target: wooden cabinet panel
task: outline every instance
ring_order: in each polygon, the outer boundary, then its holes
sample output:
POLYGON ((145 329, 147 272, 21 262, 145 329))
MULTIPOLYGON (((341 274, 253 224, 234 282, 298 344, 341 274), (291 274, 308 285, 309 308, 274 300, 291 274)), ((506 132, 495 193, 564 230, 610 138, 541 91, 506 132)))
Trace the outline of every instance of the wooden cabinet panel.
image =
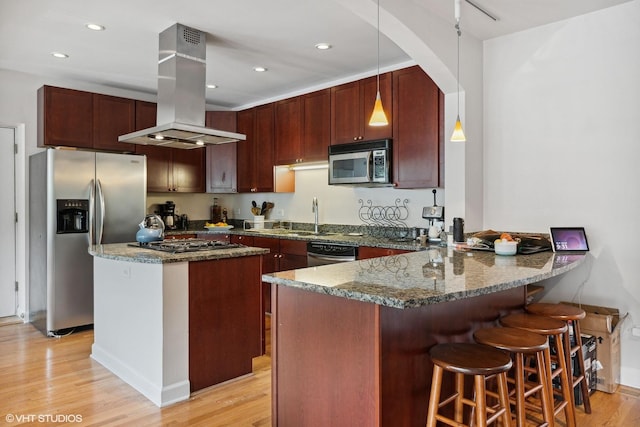
MULTIPOLYGON (((149 102, 136 100, 135 103, 135 131, 149 128, 155 126, 157 121, 157 104, 149 102)), ((135 147, 139 147, 138 145, 135 147)))
POLYGON ((205 167, 205 148, 191 149, 193 150, 172 149, 172 164, 173 186, 173 191, 180 192, 197 193, 201 193, 205 192, 205 182, 206 178, 205 167))
POLYGON ((237 176, 238 192, 272 192, 274 188, 274 147, 273 143, 274 133, 274 103, 265 105, 238 112, 237 120, 238 132, 247 135, 246 141, 238 143, 237 156, 237 176))
POLYGON ((246 246, 254 246, 254 236, 236 235, 232 234, 230 237, 230 242, 233 243, 238 244, 242 244, 246 246))
POLYGON ((397 188, 430 188, 443 186, 441 166, 444 155, 442 147, 443 143, 442 132, 443 124, 442 120, 443 98, 441 91, 423 70, 416 66, 393 72, 394 103, 393 108, 395 119, 393 141, 394 183, 397 188))
POLYGON ((377 76, 337 86, 331 88, 331 127, 332 131, 331 144, 337 144, 391 138, 393 125, 392 104, 392 80, 391 73, 380 74, 380 89, 383 106, 390 125, 377 127, 369 126, 368 122, 375 102, 377 90, 377 76))
POLYGON ((261 259, 257 256, 245 257, 196 262, 189 262, 189 377, 192 392, 252 372, 252 358, 261 354, 261 324, 263 317, 260 307, 261 293, 261 259))
POLYGON ((118 136, 135 131, 135 101, 131 99, 98 94, 93 94, 93 148, 99 150, 103 150, 123 152, 135 152, 135 145, 126 143, 118 142, 118 136))
POLYGON ((363 246, 358 247, 358 260, 373 258, 395 255, 412 252, 407 250, 384 248, 363 246))
POLYGON ((295 97, 279 101, 275 103, 275 125, 274 129, 275 161, 275 165, 286 165, 301 162, 303 157, 302 142, 302 106, 301 97, 295 97))
POLYGON ((265 237, 261 237, 255 236, 253 246, 263 248, 268 248, 270 251, 270 253, 263 255, 263 273, 270 273, 279 271, 280 243, 280 239, 276 238, 265 237))
POLYGON ((257 161, 255 165, 255 169, 256 173, 254 186, 257 192, 272 192, 274 189, 274 173, 273 169, 274 163, 274 145, 273 141, 274 135, 274 105, 271 103, 263 106, 256 107, 256 141, 255 150, 257 161))
POLYGON ((136 153, 146 155, 147 161, 147 192, 165 192, 172 191, 173 186, 172 173, 172 149, 151 146, 139 145, 136 148, 136 153))
POLYGON ((205 191, 205 150, 201 148, 190 150, 186 150, 148 146, 138 146, 136 152, 147 156, 147 191, 152 192, 181 192, 196 193, 205 191))
POLYGON ((68 89, 48 86, 44 86, 39 89, 37 94, 38 100, 38 147, 59 146, 68 146, 82 148, 93 148, 93 102, 92 93, 68 89))
MULTIPOLYGON (((207 174, 206 191, 210 193, 237 193, 237 144, 244 144, 245 140, 237 143, 233 143, 214 145, 208 145, 206 148, 206 170, 207 174)), ((237 128, 237 116, 235 112, 229 111, 208 111, 206 114, 206 126, 212 128, 227 131, 236 132, 237 128)))
POLYGON ((331 139, 331 89, 326 89, 308 94, 302 95, 303 115, 303 127, 302 131, 303 151, 303 161, 319 161, 328 159, 328 149, 331 139))

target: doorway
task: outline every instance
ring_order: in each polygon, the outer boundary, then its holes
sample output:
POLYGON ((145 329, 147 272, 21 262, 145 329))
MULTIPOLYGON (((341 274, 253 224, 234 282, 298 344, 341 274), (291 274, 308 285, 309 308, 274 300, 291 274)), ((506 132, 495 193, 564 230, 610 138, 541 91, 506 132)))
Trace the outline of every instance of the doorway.
POLYGON ((15 316, 18 300, 16 285, 16 214, 15 175, 15 128, 0 127, 0 180, 2 184, 0 192, 0 234, 6 242, 0 254, 0 298, 0 319, 11 316, 15 316))

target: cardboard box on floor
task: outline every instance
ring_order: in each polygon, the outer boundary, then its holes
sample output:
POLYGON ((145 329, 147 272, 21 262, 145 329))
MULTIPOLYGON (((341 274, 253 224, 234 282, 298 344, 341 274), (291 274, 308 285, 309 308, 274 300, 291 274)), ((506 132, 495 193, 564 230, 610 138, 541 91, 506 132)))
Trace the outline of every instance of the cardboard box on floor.
POLYGON ((614 393, 617 389, 620 379, 621 356, 620 355, 620 336, 621 324, 627 315, 621 316, 618 309, 614 308, 564 302, 562 303, 581 307, 586 313, 586 318, 580 321, 581 333, 596 336, 597 354, 597 359, 602 368, 597 370, 597 380, 596 389, 603 392, 614 393))

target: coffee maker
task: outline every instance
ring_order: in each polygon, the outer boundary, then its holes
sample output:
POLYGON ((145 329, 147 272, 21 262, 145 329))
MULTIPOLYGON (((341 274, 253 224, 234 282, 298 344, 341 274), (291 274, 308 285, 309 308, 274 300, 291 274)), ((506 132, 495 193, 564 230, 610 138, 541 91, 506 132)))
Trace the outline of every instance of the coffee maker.
POLYGON ((173 201, 167 201, 163 204, 159 205, 160 209, 159 213, 165 225, 165 229, 175 229, 176 227, 175 222, 176 224, 175 217, 175 205, 173 201))

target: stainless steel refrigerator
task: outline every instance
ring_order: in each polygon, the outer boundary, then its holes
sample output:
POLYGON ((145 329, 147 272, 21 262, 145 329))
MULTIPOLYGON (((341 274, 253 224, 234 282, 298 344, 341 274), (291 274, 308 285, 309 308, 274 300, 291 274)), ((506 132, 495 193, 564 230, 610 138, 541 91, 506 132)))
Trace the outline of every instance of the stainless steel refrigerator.
POLYGON ((93 323, 93 257, 87 252, 90 244, 129 242, 135 241, 135 235, 146 212, 146 156, 94 152, 48 149, 30 157, 29 209, 29 311, 31 323, 46 335, 53 336, 66 333, 68 329, 93 323))

